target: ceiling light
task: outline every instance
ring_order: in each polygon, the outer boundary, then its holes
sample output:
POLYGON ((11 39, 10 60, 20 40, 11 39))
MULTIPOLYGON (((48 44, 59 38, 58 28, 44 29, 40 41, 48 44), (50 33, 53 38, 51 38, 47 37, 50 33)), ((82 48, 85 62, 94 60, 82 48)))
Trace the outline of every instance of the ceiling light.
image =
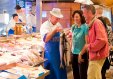
POLYGON ((94 3, 90 0, 75 0, 74 2, 80 3, 82 4, 86 4, 89 5, 94 3))

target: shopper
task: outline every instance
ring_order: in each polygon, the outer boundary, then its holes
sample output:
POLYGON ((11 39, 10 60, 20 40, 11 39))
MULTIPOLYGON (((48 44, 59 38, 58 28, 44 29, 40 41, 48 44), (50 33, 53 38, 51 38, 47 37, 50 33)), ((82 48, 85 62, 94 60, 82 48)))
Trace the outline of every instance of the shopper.
POLYGON ((71 28, 72 32, 72 63, 73 73, 74 79, 87 79, 87 75, 88 61, 88 53, 86 53, 82 56, 83 60, 82 62, 77 60, 79 59, 78 58, 79 54, 83 48, 84 46, 87 42, 88 28, 88 27, 85 23, 85 19, 83 15, 81 10, 77 10, 75 11, 74 11, 72 16, 74 20, 74 23, 71 28))
POLYGON ((27 20, 26 25, 27 23, 26 29, 27 27, 27 33, 37 32, 36 31, 36 14, 35 16, 32 12, 32 10, 30 10, 27 15, 26 18, 27 20))
POLYGON ((104 17, 104 19, 106 23, 107 29, 106 28, 108 35, 108 40, 110 48, 110 50, 113 45, 113 37, 112 26, 109 19, 106 17, 104 17))
POLYGON ((48 60, 44 62, 44 67, 49 70, 50 70, 50 74, 44 79, 67 79, 67 77, 66 68, 64 67, 65 68, 60 68, 60 57, 59 46, 60 36, 60 32, 62 29, 61 24, 59 22, 62 17, 63 19, 63 16, 60 9, 58 8, 53 8, 51 12, 50 10, 50 15, 49 19, 42 24, 40 30, 41 36, 43 40, 45 43, 45 49, 44 58, 48 60))
MULTIPOLYGON (((112 31, 111 24, 108 18, 104 16, 102 16, 103 12, 103 8, 101 6, 97 6, 96 9, 96 17, 100 20, 101 20, 104 25, 105 28, 108 36, 109 48, 110 49, 112 45, 113 37, 112 31)), ((102 79, 106 79, 105 73, 106 75, 106 70, 110 68, 110 63, 108 59, 108 57, 106 57, 106 59, 102 68, 101 75, 102 73, 102 79)), ((110 51, 110 50, 109 49, 109 51, 110 51)))
MULTIPOLYGON (((90 79, 102 79, 101 74, 101 70, 106 58, 109 54, 109 50, 108 47, 109 49, 107 34, 105 29, 101 21, 95 17, 95 13, 96 11, 94 6, 92 5, 84 5, 83 8, 83 13, 86 20, 86 24, 87 23, 89 27, 88 36, 88 43, 89 44, 85 45, 84 50, 86 50, 86 48, 89 52, 89 59, 88 74, 87 72, 88 76, 87 78, 90 79)), ((82 54, 85 52, 81 51, 80 55, 84 55, 82 54)))

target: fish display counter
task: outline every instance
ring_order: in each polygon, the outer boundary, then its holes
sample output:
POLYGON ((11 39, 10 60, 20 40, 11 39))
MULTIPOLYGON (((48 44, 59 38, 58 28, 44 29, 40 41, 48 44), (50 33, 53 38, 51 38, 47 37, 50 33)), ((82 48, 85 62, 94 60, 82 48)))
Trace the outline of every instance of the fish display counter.
POLYGON ((38 33, 34 33, 36 34, 31 34, 17 35, 13 35, 9 37, 0 37, 0 62, 1 60, 0 65, 0 79, 6 79, 9 78, 7 79, 20 79, 23 75, 25 78, 21 78, 23 79, 28 79, 28 76, 31 79, 40 79, 40 77, 41 77, 45 78, 44 77, 49 74, 49 70, 45 70, 42 65, 45 60, 43 57, 44 49, 41 45, 40 42, 41 44, 40 34, 38 33), (12 76, 10 75, 14 75, 14 78, 10 78, 9 76, 12 76), (6 77, 7 77, 7 78, 4 78, 6 77))

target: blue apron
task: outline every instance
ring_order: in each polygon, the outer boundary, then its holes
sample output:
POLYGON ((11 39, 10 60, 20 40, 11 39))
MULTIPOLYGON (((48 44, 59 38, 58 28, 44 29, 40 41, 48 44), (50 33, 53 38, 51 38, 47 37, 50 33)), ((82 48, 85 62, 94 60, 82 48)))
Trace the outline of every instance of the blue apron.
POLYGON ((14 30, 10 29, 8 32, 8 35, 10 35, 14 34, 14 30))
POLYGON ((36 30, 36 27, 33 26, 32 29, 34 30, 32 30, 35 34, 36 30))
POLYGON ((60 33, 56 33, 51 40, 48 41, 45 45, 45 52, 44 56, 47 60, 48 61, 44 62, 44 67, 49 70, 50 70, 50 74, 44 78, 47 79, 67 79, 67 75, 66 68, 60 68, 60 59, 59 44, 60 39, 59 36, 60 38, 60 33))

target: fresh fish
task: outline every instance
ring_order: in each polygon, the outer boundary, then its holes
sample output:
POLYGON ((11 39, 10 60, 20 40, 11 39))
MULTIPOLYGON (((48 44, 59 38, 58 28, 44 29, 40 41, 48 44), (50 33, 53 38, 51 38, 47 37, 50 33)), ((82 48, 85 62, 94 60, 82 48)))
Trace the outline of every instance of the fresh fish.
POLYGON ((68 58, 67 60, 68 57, 66 56, 68 56, 67 51, 68 53, 68 49, 71 49, 67 47, 70 46, 67 44, 69 44, 65 33, 64 32, 63 30, 60 34, 60 47, 59 45, 60 49, 60 59, 61 63, 60 64, 60 68, 65 68, 63 67, 67 65, 68 58), (64 62, 64 63, 63 64, 63 62, 64 62))

